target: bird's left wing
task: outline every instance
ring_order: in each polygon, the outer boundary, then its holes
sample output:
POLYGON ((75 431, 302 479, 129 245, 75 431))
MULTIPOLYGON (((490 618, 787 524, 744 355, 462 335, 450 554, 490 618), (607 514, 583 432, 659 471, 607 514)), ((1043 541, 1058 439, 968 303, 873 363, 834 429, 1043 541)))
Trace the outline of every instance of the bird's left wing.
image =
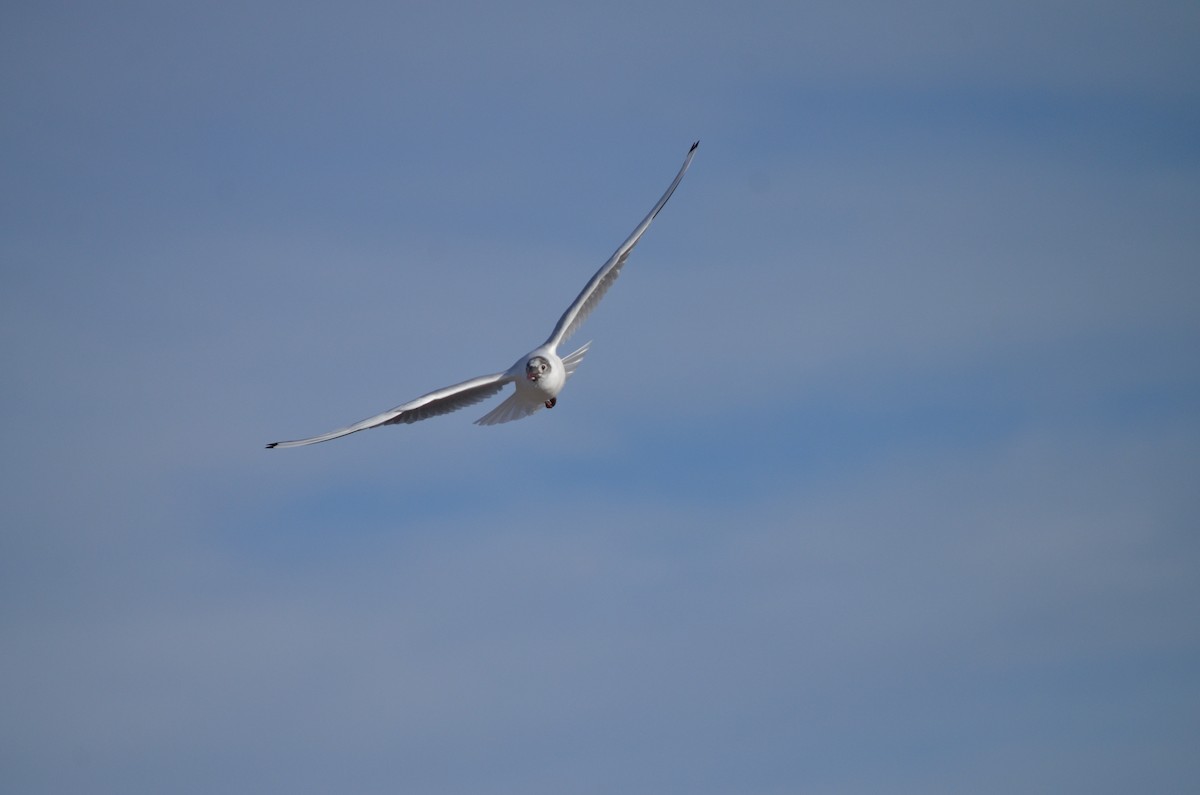
POLYGON ((482 376, 431 392, 416 399, 342 429, 306 439, 269 443, 266 448, 297 447, 326 441, 378 426, 403 423, 408 424, 432 417, 452 412, 477 403, 497 393, 507 384, 514 380, 514 376, 506 372, 482 376))
POLYGON ((582 324, 617 278, 630 253, 660 211, 671 197, 689 167, 699 144, 699 140, 691 146, 679 171, 666 191, 651 211, 591 279, 559 320, 547 343, 556 347, 572 335, 582 324))

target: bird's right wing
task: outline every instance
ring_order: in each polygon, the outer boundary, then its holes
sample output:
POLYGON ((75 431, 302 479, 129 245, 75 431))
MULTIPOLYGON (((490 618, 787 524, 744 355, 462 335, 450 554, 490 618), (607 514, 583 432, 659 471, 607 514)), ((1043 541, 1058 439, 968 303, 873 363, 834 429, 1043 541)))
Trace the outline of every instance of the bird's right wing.
POLYGON ((269 443, 267 448, 297 447, 326 441, 378 426, 403 423, 408 424, 432 417, 452 412, 477 403, 496 394, 506 385, 514 380, 514 376, 506 372, 482 376, 426 394, 416 399, 342 429, 306 439, 269 443))

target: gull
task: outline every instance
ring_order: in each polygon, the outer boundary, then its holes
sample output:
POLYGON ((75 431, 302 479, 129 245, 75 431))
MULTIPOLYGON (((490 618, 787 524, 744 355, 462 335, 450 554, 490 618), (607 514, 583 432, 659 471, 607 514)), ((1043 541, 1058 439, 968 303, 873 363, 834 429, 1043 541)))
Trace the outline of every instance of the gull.
POLYGON ((618 277, 631 252, 676 189, 689 167, 699 143, 697 140, 690 148, 676 176, 655 206, 589 281, 560 318, 546 342, 520 358, 507 370, 474 378, 429 393, 347 427, 305 439, 268 443, 267 448, 288 448, 320 443, 368 429, 387 425, 409 424, 476 404, 495 395, 510 383, 515 384, 515 392, 475 423, 481 425, 494 425, 524 418, 543 408, 552 409, 567 380, 576 370, 590 347, 591 341, 564 357, 557 355, 558 347, 576 332, 618 277))

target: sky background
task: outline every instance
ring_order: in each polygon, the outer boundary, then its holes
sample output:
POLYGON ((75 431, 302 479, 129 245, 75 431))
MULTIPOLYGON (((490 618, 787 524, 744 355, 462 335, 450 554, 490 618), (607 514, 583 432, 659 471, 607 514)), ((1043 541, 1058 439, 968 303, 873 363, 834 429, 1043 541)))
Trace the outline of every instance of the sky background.
POLYGON ((1193 793, 1200 790, 1200 10, 1195 1, 501 3, 39 2, 0 7, 0 410, 3 416, 0 554, 0 790, 16 793, 720 793, 1193 793), (294 451, 262 446, 337 428, 449 383, 502 369, 544 339, 569 301, 660 196, 694 139, 703 141, 687 177, 575 341, 595 344, 554 411, 495 428, 471 425, 494 404, 294 451))

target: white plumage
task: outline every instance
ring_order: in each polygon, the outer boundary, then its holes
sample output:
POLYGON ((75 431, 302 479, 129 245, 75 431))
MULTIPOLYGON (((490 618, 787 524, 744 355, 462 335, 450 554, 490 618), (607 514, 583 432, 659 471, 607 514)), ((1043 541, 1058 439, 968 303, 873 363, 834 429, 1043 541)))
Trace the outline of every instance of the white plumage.
POLYGON ((515 392, 475 423, 482 425, 493 425, 523 418, 544 407, 552 408, 568 377, 575 372, 590 346, 590 342, 562 358, 557 355, 557 348, 577 330, 616 280, 630 253, 680 183, 690 164, 698 145, 698 141, 691 146, 679 171, 656 205, 608 260, 594 275, 561 317, 545 343, 522 357, 505 371, 479 377, 437 390, 347 427, 306 439, 269 443, 268 448, 302 446, 326 441, 370 428, 393 424, 407 424, 454 411, 480 402, 497 394, 509 383, 515 384, 515 392))

